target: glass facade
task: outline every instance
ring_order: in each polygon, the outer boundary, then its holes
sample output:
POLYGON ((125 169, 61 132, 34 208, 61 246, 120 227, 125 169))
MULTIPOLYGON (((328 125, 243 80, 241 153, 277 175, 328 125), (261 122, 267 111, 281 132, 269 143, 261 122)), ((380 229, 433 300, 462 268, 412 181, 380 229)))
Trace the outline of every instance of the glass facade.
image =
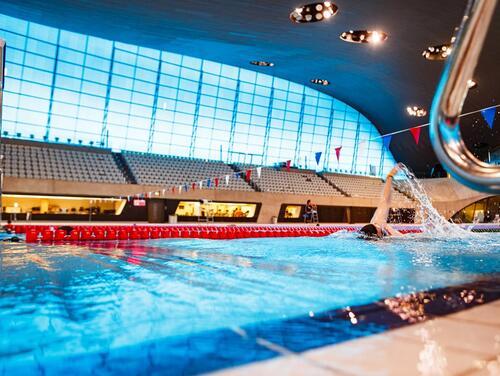
POLYGON ((377 171, 389 169, 395 163, 391 153, 383 148, 379 133, 370 121, 353 108, 338 100, 310 88, 269 75, 205 60, 87 36, 0 15, 0 38, 6 39, 7 47, 2 136, 9 137, 98 146, 116 149, 267 165, 288 160, 301 167, 369 173, 371 164, 377 171), (323 152, 319 167, 315 161, 315 152, 323 152), (342 146, 338 163, 335 149, 342 146))

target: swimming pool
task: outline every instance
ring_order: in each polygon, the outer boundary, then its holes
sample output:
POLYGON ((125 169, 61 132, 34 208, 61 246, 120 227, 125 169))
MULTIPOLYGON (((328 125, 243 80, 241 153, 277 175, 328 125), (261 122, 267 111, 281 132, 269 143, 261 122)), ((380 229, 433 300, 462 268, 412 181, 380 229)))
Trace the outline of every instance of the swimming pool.
POLYGON ((271 344, 297 352, 386 330, 410 319, 394 315, 380 321, 370 311, 386 298, 467 284, 474 285, 475 281, 488 284, 485 301, 499 298, 500 237, 498 233, 471 233, 457 239, 427 237, 421 234, 381 241, 361 241, 354 234, 341 232, 325 238, 280 238, 224 240, 189 239, 166 239, 119 242, 97 242, 79 245, 0 244, 0 374, 87 374, 97 370, 101 373, 143 373, 196 374, 276 356, 280 353, 271 344), (344 318, 340 319, 339 312, 351 313, 344 318))

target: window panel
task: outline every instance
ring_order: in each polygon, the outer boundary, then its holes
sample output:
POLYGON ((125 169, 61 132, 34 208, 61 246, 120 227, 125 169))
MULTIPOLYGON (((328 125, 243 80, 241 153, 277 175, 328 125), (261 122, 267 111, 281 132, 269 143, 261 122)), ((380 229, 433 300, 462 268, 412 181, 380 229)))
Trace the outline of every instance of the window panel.
POLYGON ((99 141, 105 118, 109 136, 109 146, 113 148, 147 151, 150 124, 156 124, 151 151, 185 156, 189 154, 193 130, 196 126, 195 156, 218 158, 221 144, 225 155, 230 156, 235 152, 267 155, 266 164, 294 158, 297 139, 301 137, 300 158, 313 164, 315 151, 326 152, 327 136, 332 126, 332 137, 329 156, 325 156, 324 168, 339 168, 350 171, 354 150, 360 147, 355 142, 358 123, 360 140, 365 141, 356 164, 358 170, 367 171, 369 163, 378 166, 384 154, 384 171, 395 162, 390 152, 382 149, 382 140, 378 131, 368 119, 343 102, 308 87, 264 74, 197 58, 170 53, 61 30, 0 15, 0 37, 6 39, 9 50, 7 54, 7 73, 4 98, 4 129, 12 136, 21 131, 21 137, 43 139, 50 114, 50 141, 56 138, 88 141, 99 141), (342 146, 341 161, 337 164, 333 148, 342 146), (262 150, 266 133, 268 137, 268 150, 262 150), (159 83, 157 88, 159 58, 162 62, 159 83), (230 151, 229 139, 232 130, 234 135, 230 151), (302 135, 298 134, 300 121, 302 135), (274 94, 271 101, 271 86, 274 94))

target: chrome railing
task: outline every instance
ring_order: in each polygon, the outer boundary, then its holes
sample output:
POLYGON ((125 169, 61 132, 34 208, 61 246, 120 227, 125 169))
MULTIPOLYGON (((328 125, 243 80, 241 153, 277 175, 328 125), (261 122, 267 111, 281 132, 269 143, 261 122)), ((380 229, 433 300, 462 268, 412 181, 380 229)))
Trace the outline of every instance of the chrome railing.
POLYGON ((468 80, 472 79, 496 5, 497 0, 470 0, 451 53, 447 60, 441 79, 435 94, 430 116, 430 138, 436 155, 445 168, 453 177, 466 186, 479 191, 500 194, 500 166, 496 166, 480 161, 468 150, 461 136, 459 128, 459 118, 468 89, 468 80))

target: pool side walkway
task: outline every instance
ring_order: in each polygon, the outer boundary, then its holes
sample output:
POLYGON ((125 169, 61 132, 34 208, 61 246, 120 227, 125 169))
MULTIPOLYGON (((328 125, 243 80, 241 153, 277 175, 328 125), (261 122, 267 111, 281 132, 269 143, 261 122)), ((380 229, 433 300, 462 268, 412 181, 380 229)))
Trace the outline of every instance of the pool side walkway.
POLYGON ((296 353, 265 340, 258 344, 280 353, 280 357, 214 373, 220 376, 273 375, 390 375, 453 375, 496 376, 500 375, 500 299, 493 302, 434 319, 378 334, 300 353, 296 353))

